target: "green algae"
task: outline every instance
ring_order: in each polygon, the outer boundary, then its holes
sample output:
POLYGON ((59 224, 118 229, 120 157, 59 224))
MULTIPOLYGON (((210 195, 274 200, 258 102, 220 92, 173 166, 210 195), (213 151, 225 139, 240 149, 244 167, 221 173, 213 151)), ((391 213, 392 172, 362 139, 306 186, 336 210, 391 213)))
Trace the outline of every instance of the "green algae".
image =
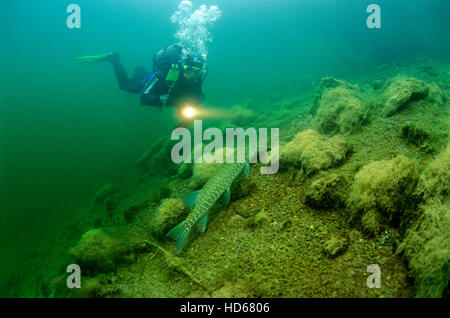
POLYGON ((379 230, 383 224, 399 225, 400 219, 405 217, 403 214, 410 208, 411 202, 410 198, 414 190, 417 178, 416 172, 416 168, 413 162, 403 156, 398 156, 388 161, 384 160, 371 162, 359 170, 352 185, 352 189, 347 201, 347 207, 351 213, 351 221, 356 222, 362 218, 367 212, 371 215, 363 219, 367 230, 379 230), (382 223, 377 226, 376 223, 382 223), (380 216, 376 216, 377 212, 380 216))
POLYGON ((163 200, 153 216, 149 226, 153 235, 158 238, 164 238, 168 231, 183 220, 188 214, 188 210, 180 199, 172 198, 168 198, 163 200))
POLYGON ((119 241, 110 237, 100 229, 93 229, 84 233, 77 245, 70 250, 70 254, 73 258, 76 264, 83 268, 83 272, 89 273, 104 272, 113 270, 118 262, 122 261, 124 256, 128 253, 127 247, 119 241))
POLYGON ((316 131, 311 129, 308 129, 295 135, 293 139, 282 147, 280 151, 280 163, 282 168, 287 166, 300 167, 307 175, 311 175, 321 170, 325 170, 341 163, 345 160, 351 149, 351 145, 347 143, 345 138, 339 135, 334 136, 328 139, 325 138, 316 131))
POLYGON ((443 204, 435 201, 431 201, 420 207, 420 216, 416 222, 408 229, 403 240, 398 249, 398 253, 403 253, 408 260, 411 273, 415 280, 415 292, 417 297, 441 297, 449 294, 450 266, 450 203, 443 204))
POLYGON ((426 98, 429 92, 429 88, 426 83, 415 78, 406 78, 398 77, 393 79, 391 84, 386 90, 384 97, 385 102, 384 103, 383 114, 387 117, 391 116, 405 108, 409 103, 426 98))
POLYGON ((307 205, 315 209, 329 209, 341 206, 344 204, 346 197, 341 188, 345 188, 347 182, 344 176, 339 174, 331 173, 320 176, 318 179, 313 181, 308 192, 306 193, 305 202, 307 205))
POLYGON ((365 118, 362 101, 358 97, 357 91, 353 89, 350 89, 339 87, 327 90, 322 96, 315 120, 320 130, 323 134, 332 135, 339 133, 350 134, 361 126, 365 118))
MULTIPOLYGON (((105 206, 98 204, 89 211, 83 225, 84 232, 93 227, 94 220, 98 220, 103 231, 133 247, 128 261, 116 263, 110 272, 86 277, 84 293, 72 294, 60 288, 64 267, 54 268, 42 275, 44 283, 37 287, 42 295, 101 297, 408 297, 412 296, 439 297, 448 293, 445 283, 448 278, 448 216, 447 189, 448 175, 442 155, 438 157, 404 138, 400 132, 409 122, 424 122, 423 131, 430 132, 428 125, 445 132, 448 127, 448 106, 446 99, 432 98, 411 100, 388 118, 375 117, 391 82, 371 84, 375 79, 364 78, 360 80, 348 79, 353 83, 358 83, 359 98, 364 101, 373 100, 368 123, 344 137, 353 151, 317 169, 300 155, 287 162, 290 168, 271 176, 258 175, 258 165, 252 169, 250 178, 238 180, 234 186, 230 207, 218 205, 205 234, 196 234, 182 258, 173 258, 173 246, 160 235, 154 235, 151 224, 157 220, 158 210, 165 200, 178 199, 192 188, 192 167, 169 167, 162 159, 169 145, 154 147, 139 160, 139 176, 105 199, 105 206), (384 277, 381 289, 368 289, 365 284, 367 264, 379 263, 384 277), (158 247, 141 243, 153 235, 158 238, 158 247), (358 227, 349 222, 349 215, 356 215, 358 227), (154 165, 161 165, 161 173, 154 169, 154 165), (306 174, 300 172, 303 163, 305 168, 306 174), (315 174, 321 170, 329 170, 322 174, 315 174)), ((284 145, 313 124, 303 104, 289 101, 282 114, 274 112, 272 118, 249 117, 255 126, 278 125, 285 132, 284 145)), ((330 80, 324 83, 316 96, 316 101, 337 87, 353 90, 358 89, 348 81, 330 80)), ((436 136, 433 147, 437 152, 447 145, 446 134, 436 136)), ((59 254, 67 256, 77 242, 73 238, 59 254)), ((378 77, 395 78, 392 70, 386 68, 378 77)), ((319 148, 311 148, 311 157, 325 154, 319 148)), ((259 109, 257 102, 253 101, 246 108, 259 109)), ((278 96, 274 102, 284 103, 283 96, 278 96)), ((314 105, 314 91, 308 103, 314 105)), ((440 87, 445 87, 443 82, 435 79, 440 87)), ((72 236, 78 239, 83 231, 72 236)))

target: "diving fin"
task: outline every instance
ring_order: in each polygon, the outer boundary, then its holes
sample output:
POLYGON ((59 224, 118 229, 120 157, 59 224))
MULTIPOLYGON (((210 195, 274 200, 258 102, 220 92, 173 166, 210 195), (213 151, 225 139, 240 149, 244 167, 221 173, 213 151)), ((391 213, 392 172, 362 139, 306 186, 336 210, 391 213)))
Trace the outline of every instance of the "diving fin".
POLYGON ((184 245, 189 233, 189 231, 185 229, 184 225, 185 221, 183 221, 177 225, 167 233, 167 237, 169 237, 175 240, 176 240, 176 244, 177 254, 180 252, 184 245))
POLYGON ((74 60, 78 63, 94 63, 98 62, 111 61, 119 58, 119 54, 116 52, 105 52, 107 53, 99 54, 100 55, 86 56, 78 57, 74 60))

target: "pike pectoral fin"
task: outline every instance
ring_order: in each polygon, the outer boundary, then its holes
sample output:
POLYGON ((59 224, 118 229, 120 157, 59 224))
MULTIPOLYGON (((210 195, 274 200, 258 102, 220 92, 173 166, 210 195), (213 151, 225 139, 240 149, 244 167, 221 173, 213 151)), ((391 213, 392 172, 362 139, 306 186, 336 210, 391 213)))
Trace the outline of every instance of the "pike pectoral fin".
POLYGON ((222 196, 222 202, 226 205, 228 205, 230 201, 230 188, 228 188, 224 193, 222 196))
POLYGON ((196 191, 189 193, 184 196, 183 195, 182 201, 189 209, 193 209, 194 208, 197 197, 200 191, 199 189, 198 191, 196 191))
POLYGON ((208 213, 207 213, 201 218, 200 219, 197 224, 197 230, 202 233, 205 232, 208 218, 208 213))
POLYGON ((249 164, 248 162, 244 168, 243 173, 244 171, 244 176, 247 177, 248 177, 250 170, 249 172, 250 166, 249 168, 249 164))

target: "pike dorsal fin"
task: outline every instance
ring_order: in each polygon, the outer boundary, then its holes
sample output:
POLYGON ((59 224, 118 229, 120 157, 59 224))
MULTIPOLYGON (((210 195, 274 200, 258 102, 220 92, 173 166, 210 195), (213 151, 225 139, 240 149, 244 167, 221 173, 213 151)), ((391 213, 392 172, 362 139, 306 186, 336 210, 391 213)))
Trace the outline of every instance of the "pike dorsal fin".
POLYGON ((187 195, 183 196, 182 201, 189 209, 193 209, 194 208, 197 197, 200 191, 201 190, 199 190, 186 194, 187 195))

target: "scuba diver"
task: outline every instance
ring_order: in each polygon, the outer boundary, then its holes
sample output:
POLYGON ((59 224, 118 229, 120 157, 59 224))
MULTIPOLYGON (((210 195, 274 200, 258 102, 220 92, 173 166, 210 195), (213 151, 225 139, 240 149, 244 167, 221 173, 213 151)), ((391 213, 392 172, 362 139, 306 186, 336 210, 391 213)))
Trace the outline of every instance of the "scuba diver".
MULTIPOLYGON (((80 63, 105 62, 110 62, 114 69, 118 84, 120 89, 130 93, 140 94, 140 100, 142 105, 155 106, 161 108, 165 106, 172 106, 177 108, 179 115, 183 107, 188 105, 193 106, 201 104, 205 96, 202 89, 202 83, 206 77, 207 69, 206 63, 204 59, 200 54, 194 53, 183 54, 184 49, 181 44, 175 43, 156 53, 153 58, 153 72, 148 72, 142 67, 136 67, 133 78, 129 78, 125 69, 121 63, 119 54, 116 52, 110 52, 94 56, 86 56, 77 58, 76 61, 80 63)), ((184 126, 189 124, 189 118, 185 118, 179 125, 184 126)))

